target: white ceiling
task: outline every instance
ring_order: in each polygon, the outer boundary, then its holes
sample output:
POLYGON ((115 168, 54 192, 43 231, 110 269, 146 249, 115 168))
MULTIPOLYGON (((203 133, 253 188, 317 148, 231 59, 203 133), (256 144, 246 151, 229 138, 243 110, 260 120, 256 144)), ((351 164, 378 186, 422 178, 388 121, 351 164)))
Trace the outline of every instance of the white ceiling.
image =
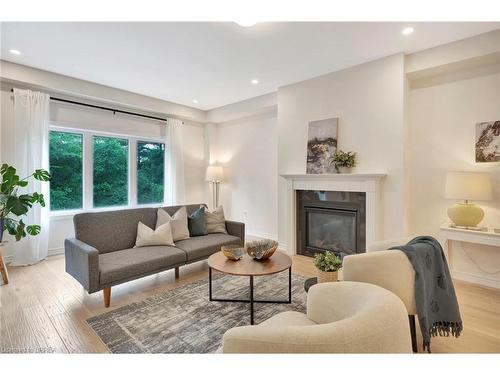
POLYGON ((322 23, 262 23, 246 29, 233 23, 30 23, 4 23, 1 32, 1 58, 10 61, 202 109, 210 109, 275 91, 278 87, 400 52, 410 53, 500 28, 500 23, 353 23, 326 22, 322 23), (404 37, 400 31, 407 26, 413 26, 416 32, 404 37), (21 51, 19 56, 9 54, 9 48, 21 51), (259 80, 258 86, 249 83, 254 77, 259 80), (199 104, 193 104, 193 99, 199 100, 199 104))

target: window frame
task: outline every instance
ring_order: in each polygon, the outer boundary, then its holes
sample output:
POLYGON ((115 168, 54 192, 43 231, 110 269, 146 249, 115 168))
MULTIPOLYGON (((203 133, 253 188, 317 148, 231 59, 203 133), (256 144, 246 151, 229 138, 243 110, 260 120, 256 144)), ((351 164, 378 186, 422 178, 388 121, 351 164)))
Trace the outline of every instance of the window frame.
POLYGON ((167 160, 166 143, 165 139, 124 134, 112 132, 84 129, 67 126, 59 125, 52 123, 49 127, 49 131, 54 131, 81 134, 83 138, 83 148, 82 152, 83 164, 83 174, 82 178, 83 190, 83 207, 79 209, 59 210, 54 211, 49 210, 50 217, 63 217, 72 216, 79 213, 90 212, 101 212, 132 208, 161 207, 165 205, 165 193, 167 189, 165 182, 166 175, 164 173, 164 194, 163 201, 159 203, 141 204, 137 204, 137 142, 142 142, 161 143, 165 145, 164 162, 166 167, 167 160), (124 139, 128 140, 128 204, 119 206, 97 207, 93 207, 93 136, 98 136, 124 139))

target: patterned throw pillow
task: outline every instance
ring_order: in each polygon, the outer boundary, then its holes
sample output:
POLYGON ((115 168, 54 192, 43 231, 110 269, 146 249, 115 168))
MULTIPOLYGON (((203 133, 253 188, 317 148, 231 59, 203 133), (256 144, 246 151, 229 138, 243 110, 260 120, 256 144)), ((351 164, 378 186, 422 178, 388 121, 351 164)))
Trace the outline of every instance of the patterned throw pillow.
POLYGON ((196 236, 201 236, 207 234, 206 221, 205 208, 206 207, 202 206, 199 208, 188 217, 188 223, 189 233, 191 237, 196 236))
POLYGON ((206 221, 206 228, 208 233, 222 233, 227 234, 224 214, 222 206, 218 206, 213 212, 205 211, 206 221))
POLYGON ((189 238, 188 219, 187 211, 186 207, 181 207, 172 217, 162 208, 158 209, 157 213, 157 217, 156 228, 170 221, 172 230, 173 240, 177 241, 189 238))
POLYGON ((160 226, 155 230, 152 229, 141 222, 138 223, 136 242, 135 247, 153 246, 162 245, 168 245, 175 246, 172 236, 171 226, 170 221, 160 226))

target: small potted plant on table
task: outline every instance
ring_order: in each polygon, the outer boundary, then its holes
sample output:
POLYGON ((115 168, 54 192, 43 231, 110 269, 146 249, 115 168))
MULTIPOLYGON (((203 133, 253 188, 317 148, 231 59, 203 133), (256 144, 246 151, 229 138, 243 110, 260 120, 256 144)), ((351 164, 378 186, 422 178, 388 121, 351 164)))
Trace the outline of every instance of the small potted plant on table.
POLYGON ((314 263, 318 272, 317 283, 338 281, 338 270, 342 268, 342 262, 341 258, 334 253, 329 251, 324 251, 326 252, 316 254, 314 263))
POLYGON ((337 173, 349 173, 352 168, 356 165, 356 153, 351 151, 345 152, 339 149, 339 150, 335 151, 334 155, 331 157, 330 161, 333 165, 337 173))

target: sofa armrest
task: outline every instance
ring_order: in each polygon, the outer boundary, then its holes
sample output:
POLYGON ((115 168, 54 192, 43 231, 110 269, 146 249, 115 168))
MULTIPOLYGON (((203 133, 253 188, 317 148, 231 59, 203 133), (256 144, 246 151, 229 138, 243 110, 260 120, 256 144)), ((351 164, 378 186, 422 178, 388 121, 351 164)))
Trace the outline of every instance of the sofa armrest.
POLYGON ((65 268, 66 272, 73 276, 90 294, 99 290, 99 253, 97 249, 75 238, 69 238, 65 240, 65 268))
POLYGON ((342 279, 345 281, 352 281, 363 282, 378 285, 394 293, 402 300, 406 307, 410 316, 416 314, 415 295, 415 272, 410 262, 407 257, 402 251, 396 250, 380 250, 366 253, 347 256, 343 258, 342 279))
POLYGON ((240 238, 242 247, 245 243, 245 225, 244 223, 226 220, 226 229, 228 233, 229 234, 240 238))

